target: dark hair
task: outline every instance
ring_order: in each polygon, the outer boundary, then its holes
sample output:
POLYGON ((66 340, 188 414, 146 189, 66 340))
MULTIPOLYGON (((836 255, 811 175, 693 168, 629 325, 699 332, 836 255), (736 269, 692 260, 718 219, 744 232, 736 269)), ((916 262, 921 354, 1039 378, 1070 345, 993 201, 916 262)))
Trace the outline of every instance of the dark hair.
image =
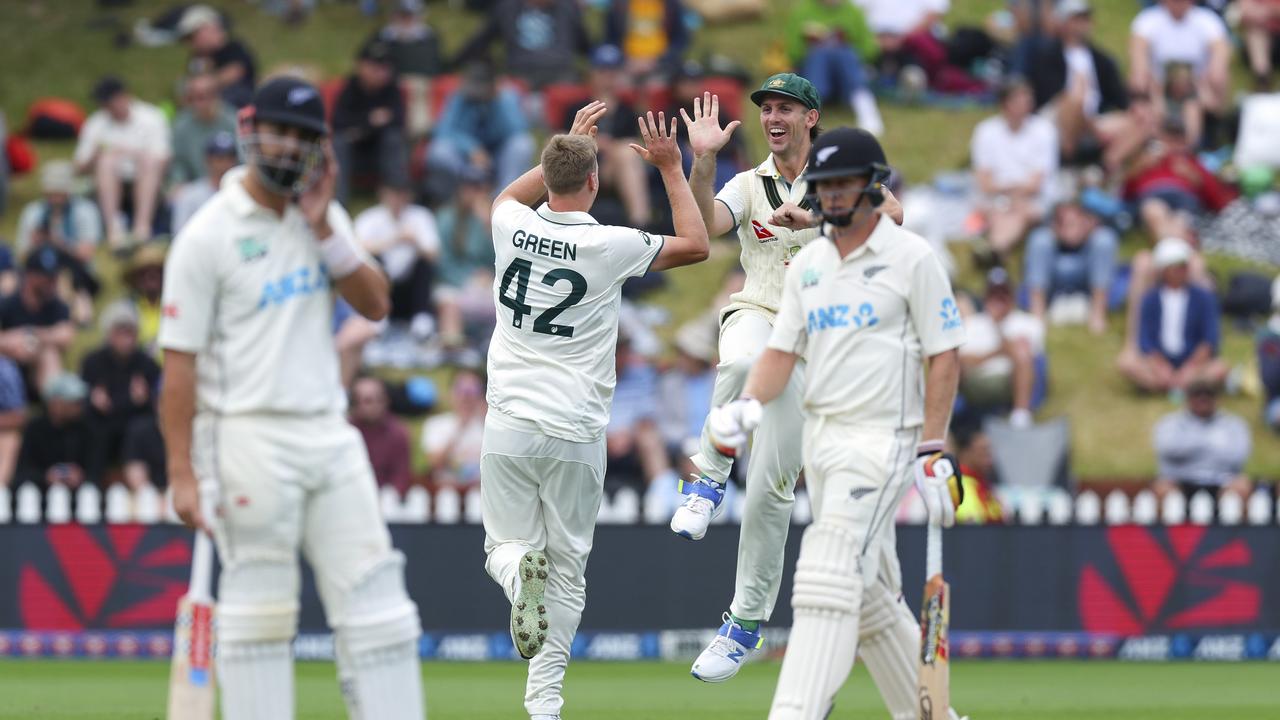
POLYGON ((819 135, 824 131, 819 120, 819 123, 812 127, 809 132, 809 138, 811 142, 817 139, 819 135))

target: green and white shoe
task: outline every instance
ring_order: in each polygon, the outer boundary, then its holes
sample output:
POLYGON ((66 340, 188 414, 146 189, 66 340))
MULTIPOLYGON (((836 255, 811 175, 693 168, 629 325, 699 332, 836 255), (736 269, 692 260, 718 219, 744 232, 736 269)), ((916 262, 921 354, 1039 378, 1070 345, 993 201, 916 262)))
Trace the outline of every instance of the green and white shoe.
POLYGON ((549 565, 544 553, 537 550, 531 550, 522 557, 517 570, 519 585, 511 611, 510 630, 514 646, 523 659, 531 659, 540 652, 546 639, 548 626, 544 597, 549 565))

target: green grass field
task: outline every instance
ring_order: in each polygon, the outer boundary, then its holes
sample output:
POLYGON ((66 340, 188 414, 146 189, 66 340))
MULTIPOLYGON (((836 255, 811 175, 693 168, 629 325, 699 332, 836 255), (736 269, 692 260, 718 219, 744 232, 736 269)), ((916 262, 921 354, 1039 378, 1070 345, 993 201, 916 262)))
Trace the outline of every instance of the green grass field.
MULTIPOLYGON (((1275 692, 1276 667, 1269 664, 1147 664, 1061 661, 1017 662, 976 661, 959 663, 952 671, 953 704, 975 720, 1066 720, 1080 718, 1140 720, 1280 718, 1275 692)), ((706 685, 689 678, 685 664, 581 662, 570 665, 565 688, 565 717, 577 720, 638 720, 688 718, 713 720, 763 717, 767 711, 779 666, 773 661, 749 665, 731 685, 706 685)), ((147 720, 163 717, 168 665, 157 662, 0 661, 0 719, 44 719, 147 720)), ((524 665, 515 663, 427 663, 423 668, 429 713, 432 720, 522 718, 524 665)), ((331 663, 300 663, 297 673, 298 720, 344 719, 331 663)), ((858 667, 838 697, 831 719, 885 717, 884 709, 865 671, 858 667)))

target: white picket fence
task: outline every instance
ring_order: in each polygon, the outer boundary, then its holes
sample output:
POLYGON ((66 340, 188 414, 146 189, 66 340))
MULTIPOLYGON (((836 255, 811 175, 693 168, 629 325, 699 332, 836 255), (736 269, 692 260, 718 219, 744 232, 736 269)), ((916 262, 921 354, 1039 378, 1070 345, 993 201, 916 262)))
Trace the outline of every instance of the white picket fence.
MULTIPOLYGON (((1117 489, 1102 497, 1090 489, 1073 495, 1062 489, 1032 491, 1002 487, 995 492, 1003 508, 1006 523, 1026 525, 1175 525, 1187 523, 1202 525, 1268 525, 1280 523, 1280 507, 1266 489, 1257 490, 1245 501, 1231 494, 1219 500, 1203 490, 1187 501, 1181 493, 1167 494, 1161 502, 1151 490, 1142 490, 1132 497, 1117 489)), ((52 486, 43 498, 37 486, 27 482, 14 490, 0 486, 0 524, 178 523, 168 492, 163 494, 150 487, 136 493, 117 483, 103 494, 93 485, 83 485, 74 492, 63 486, 52 486)), ((431 496, 424 487, 414 486, 402 497, 394 488, 382 487, 379 498, 383 516, 391 523, 479 524, 482 520, 479 487, 473 487, 462 493, 446 488, 431 496)), ((602 501, 598 519, 601 524, 667 524, 679 496, 650 493, 643 496, 627 487, 602 501)), ((897 515, 900 524, 923 524, 928 516, 918 495, 910 492, 897 515)), ((721 524, 741 521, 745 495, 731 490, 725 499, 726 509, 713 521, 721 524)), ((812 519, 807 493, 799 490, 793 511, 793 523, 806 524, 812 519)))

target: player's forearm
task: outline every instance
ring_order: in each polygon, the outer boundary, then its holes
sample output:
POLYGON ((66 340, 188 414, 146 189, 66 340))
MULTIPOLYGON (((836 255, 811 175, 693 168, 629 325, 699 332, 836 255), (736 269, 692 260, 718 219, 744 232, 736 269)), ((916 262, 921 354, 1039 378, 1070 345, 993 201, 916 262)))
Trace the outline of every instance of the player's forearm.
POLYGON ((386 317, 390 310, 390 301, 389 296, 390 288, 388 280, 381 271, 367 264, 362 264, 355 272, 336 280, 335 285, 341 296, 362 316, 373 321, 379 321, 386 317))
POLYGON ((194 354, 165 350, 164 375, 158 409, 160 423, 170 474, 186 477, 191 467, 191 440, 196 401, 195 396, 196 377, 194 354))
POLYGON ((780 395, 788 383, 797 360, 796 354, 772 348, 766 348, 750 371, 742 396, 754 398, 762 404, 766 404, 780 395))
POLYGON ((716 174, 716 157, 713 152, 700 156, 695 155, 692 165, 688 183, 704 226, 709 234, 715 223, 715 216, 714 181, 716 174))
POLYGON ((680 165, 662 169, 661 174, 672 211, 674 232, 678 236, 699 241, 709 254, 708 233, 707 224, 693 193, 690 184, 685 180, 680 165))
POLYGON ((525 206, 532 206, 542 200, 546 193, 541 165, 539 164, 519 177, 506 187, 495 201, 494 207, 509 199, 514 200, 525 206))
POLYGON ((957 350, 953 349, 930 357, 926 378, 923 435, 922 440, 940 440, 945 439, 958 386, 960 371, 960 364, 957 350))

